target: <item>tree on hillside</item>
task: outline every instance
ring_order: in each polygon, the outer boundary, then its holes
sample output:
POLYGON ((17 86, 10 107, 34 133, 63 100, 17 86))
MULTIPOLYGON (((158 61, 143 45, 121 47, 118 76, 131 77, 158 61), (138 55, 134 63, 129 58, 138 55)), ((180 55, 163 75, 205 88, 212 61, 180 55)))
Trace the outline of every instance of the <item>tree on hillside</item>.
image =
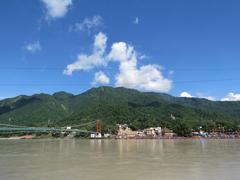
POLYGON ((176 121, 173 129, 175 133, 177 133, 178 136, 188 137, 191 136, 191 128, 188 123, 187 124, 184 120, 180 119, 176 121))

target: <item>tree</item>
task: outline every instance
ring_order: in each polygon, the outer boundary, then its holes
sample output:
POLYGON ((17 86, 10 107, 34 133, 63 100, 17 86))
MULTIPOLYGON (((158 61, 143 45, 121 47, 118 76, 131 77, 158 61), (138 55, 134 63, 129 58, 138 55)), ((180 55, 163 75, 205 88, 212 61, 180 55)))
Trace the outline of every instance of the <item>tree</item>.
POLYGON ((176 132, 178 136, 182 136, 187 137, 191 136, 191 128, 188 123, 187 124, 184 120, 180 120, 179 118, 179 120, 175 122, 174 130, 175 134, 176 132))

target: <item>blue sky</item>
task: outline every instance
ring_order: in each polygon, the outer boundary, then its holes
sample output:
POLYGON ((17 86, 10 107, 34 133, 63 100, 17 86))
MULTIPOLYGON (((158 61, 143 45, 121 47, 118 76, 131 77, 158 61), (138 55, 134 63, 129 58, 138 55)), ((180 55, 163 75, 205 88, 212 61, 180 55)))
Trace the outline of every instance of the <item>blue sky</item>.
POLYGON ((0 0, 0 20, 1 24, 0 45, 0 83, 1 87, 0 98, 16 96, 20 94, 51 93, 58 91, 65 91, 76 94, 80 93, 92 87, 103 85, 118 86, 123 86, 145 91, 165 92, 177 96, 181 95, 189 97, 193 96, 219 100, 240 100, 240 89, 238 85, 240 81, 240 35, 240 1, 227 0, 172 0, 168 1, 154 0, 123 0, 119 1, 101 0, 27 0, 23 1, 15 0, 0 0))

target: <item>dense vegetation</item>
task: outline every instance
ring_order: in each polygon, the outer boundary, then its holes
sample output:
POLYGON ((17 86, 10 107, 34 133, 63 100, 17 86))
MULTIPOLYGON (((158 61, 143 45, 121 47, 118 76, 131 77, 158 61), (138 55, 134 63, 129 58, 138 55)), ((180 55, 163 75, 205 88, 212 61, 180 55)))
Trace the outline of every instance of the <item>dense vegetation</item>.
MULTIPOLYGON (((101 119, 104 126, 104 131, 114 131, 116 123, 127 123, 134 129, 141 129, 152 126, 156 126, 167 127, 175 130, 179 135, 186 134, 192 129, 197 129, 201 126, 207 131, 217 130, 234 131, 239 130, 240 118, 240 102, 218 102, 195 98, 186 98, 174 97, 166 94, 141 92, 135 90, 123 88, 100 87, 91 89, 79 95, 74 95, 63 92, 56 93, 52 95, 44 94, 38 94, 31 96, 20 96, 0 101, 0 123, 14 124, 30 126, 68 126, 85 123, 101 119)), ((95 124, 87 125, 81 128, 93 129, 95 124)))

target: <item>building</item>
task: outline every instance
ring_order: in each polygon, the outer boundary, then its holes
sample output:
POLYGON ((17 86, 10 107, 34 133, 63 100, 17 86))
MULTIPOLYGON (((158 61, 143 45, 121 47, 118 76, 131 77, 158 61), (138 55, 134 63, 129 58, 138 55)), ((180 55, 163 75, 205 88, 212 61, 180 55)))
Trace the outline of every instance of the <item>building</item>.
POLYGON ((91 135, 90 133, 90 138, 94 139, 98 139, 103 137, 102 136, 101 133, 92 133, 91 135))
POLYGON ((156 127, 155 129, 154 127, 156 135, 160 136, 161 134, 162 136, 162 131, 161 127, 156 127))
POLYGON ((123 124, 119 124, 117 125, 118 127, 118 132, 116 138, 121 139, 142 138, 147 137, 152 138, 157 136, 161 136, 161 131, 162 133, 161 127, 152 127, 142 130, 144 131, 138 130, 140 131, 134 131, 125 124, 121 125, 123 124))
POLYGON ((104 136, 104 138, 110 138, 111 136, 111 134, 107 133, 105 133, 104 136))
POLYGON ((144 130, 146 136, 155 136, 155 130, 152 128, 148 128, 144 130))
POLYGON ((116 138, 120 139, 124 139, 135 138, 137 137, 139 132, 137 131, 132 131, 131 128, 128 127, 127 124, 122 125, 120 124, 116 125, 118 126, 118 132, 116 138))
POLYGON ((173 132, 173 130, 167 128, 163 128, 162 132, 163 136, 167 138, 171 138, 177 135, 176 134, 176 133, 173 132))
POLYGON ((144 131, 137 131, 137 136, 138 138, 142 138, 146 136, 145 135, 144 131))
POLYGON ((162 127, 151 127, 149 128, 144 130, 146 136, 153 136, 153 137, 157 136, 161 136, 162 131, 161 128, 162 127))

